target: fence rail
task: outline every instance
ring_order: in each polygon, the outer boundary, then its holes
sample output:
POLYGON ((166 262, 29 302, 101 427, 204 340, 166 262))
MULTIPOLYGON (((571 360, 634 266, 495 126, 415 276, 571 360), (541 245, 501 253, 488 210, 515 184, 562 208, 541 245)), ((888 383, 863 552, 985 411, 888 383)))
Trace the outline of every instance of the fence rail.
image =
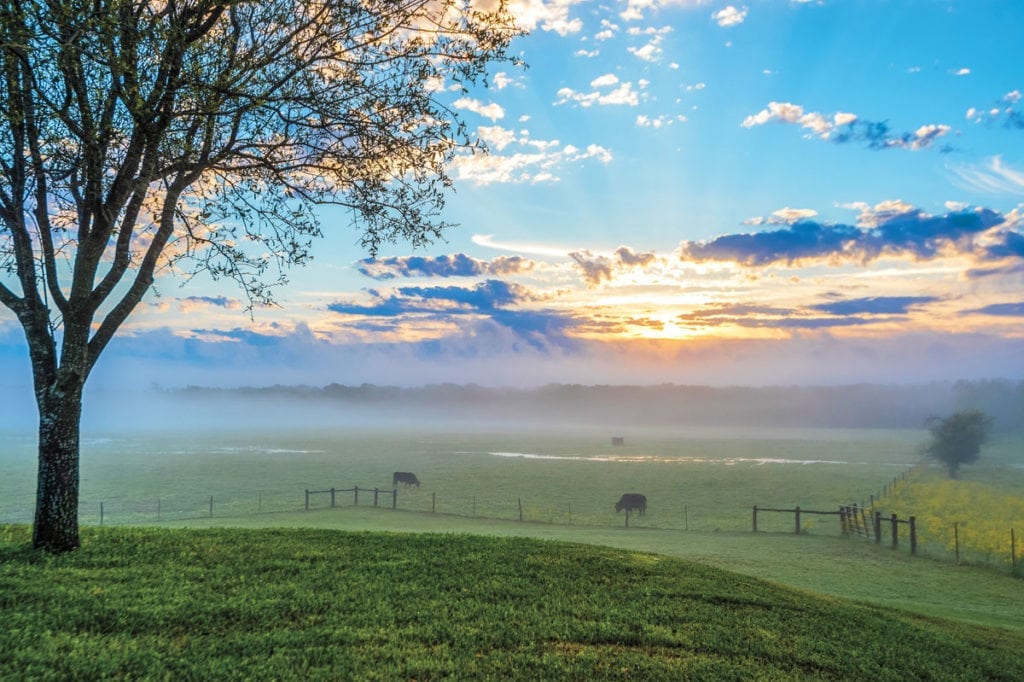
MULTIPOLYGON (((850 505, 843 506, 835 511, 812 510, 802 509, 798 506, 790 509, 782 508, 767 508, 754 505, 752 517, 752 532, 758 532, 758 514, 763 512, 790 513, 794 515, 794 532, 799 535, 802 531, 801 526, 801 515, 810 515, 838 516, 840 520, 841 532, 844 536, 854 532, 867 536, 866 525, 860 525, 859 519, 866 519, 866 510, 850 505)), ((894 512, 889 520, 891 544, 894 549, 899 546, 899 524, 905 524, 909 526, 910 553, 917 555, 917 542, 916 519, 913 515, 906 519, 899 519, 894 512)), ((882 535, 882 513, 875 511, 873 519, 873 536, 875 543, 880 543, 882 535)))
POLYGON ((378 508, 380 495, 382 492, 386 494, 390 493, 392 500, 392 509, 397 509, 397 499, 398 489, 394 488, 390 490, 377 488, 370 488, 355 486, 352 488, 331 488, 324 490, 305 490, 305 512, 310 510, 310 495, 330 494, 330 508, 336 507, 336 498, 338 493, 353 492, 353 506, 359 506, 359 492, 369 493, 373 492, 373 506, 378 508))

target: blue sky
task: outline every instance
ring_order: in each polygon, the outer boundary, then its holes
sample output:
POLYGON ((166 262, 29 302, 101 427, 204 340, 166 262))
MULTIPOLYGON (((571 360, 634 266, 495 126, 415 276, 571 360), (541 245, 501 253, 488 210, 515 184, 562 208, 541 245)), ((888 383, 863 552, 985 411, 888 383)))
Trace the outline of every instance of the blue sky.
MULTIPOLYGON (((290 284, 276 292, 281 307, 257 309, 250 320, 238 291, 219 283, 161 281, 97 367, 94 381, 224 385, 476 382, 488 385, 535 385, 550 382, 752 384, 902 382, 1005 376, 1024 379, 1024 74, 1015 55, 1024 6, 1019 0, 753 0, 743 3, 692 0, 522 1, 511 4, 529 33, 512 48, 529 66, 495 68, 490 89, 458 94, 439 82, 438 91, 491 148, 490 156, 459 157, 450 170, 457 184, 445 218, 460 225, 429 249, 389 246, 368 262, 345 215, 323 213, 325 234, 309 267, 289 272, 290 284)), ((11 383, 28 383, 21 335, 9 315, 0 317, 0 362, 11 383)))

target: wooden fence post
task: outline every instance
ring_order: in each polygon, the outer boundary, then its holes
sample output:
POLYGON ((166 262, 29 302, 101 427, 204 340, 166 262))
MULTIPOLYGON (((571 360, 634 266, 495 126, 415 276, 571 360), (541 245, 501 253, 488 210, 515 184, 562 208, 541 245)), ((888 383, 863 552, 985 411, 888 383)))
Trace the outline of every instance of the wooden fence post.
POLYGON ((309 489, 305 489, 305 511, 309 511, 309 497, 310 493, 309 489))
POLYGON ((104 520, 104 504, 101 500, 100 505, 100 526, 103 526, 104 520))
POLYGON ((330 490, 331 500, 331 508, 335 508, 336 490, 333 486, 330 490))
POLYGON ((522 522, 523 520, 523 511, 522 507, 521 498, 518 498, 518 505, 519 521, 522 522))
POLYGON ((758 509, 757 505, 753 505, 753 532, 757 533, 757 515, 758 509))
POLYGON ((839 509, 839 516, 841 528, 841 534, 845 536, 848 534, 848 527, 846 510, 846 506, 840 504, 839 509))
POLYGON ((630 510, 628 506, 625 510, 626 511, 625 518, 625 527, 628 528, 629 526, 629 522, 630 510))
POLYGON ((916 555, 917 549, 917 538, 916 529, 915 516, 909 516, 910 538, 910 547, 911 555, 916 555))
POLYGON ((795 533, 799 535, 801 532, 801 521, 800 517, 801 513, 799 505, 795 507, 795 533))
POLYGON ((354 485, 354 505, 358 506, 358 501, 359 489, 358 485, 354 485))
POLYGON ((897 514, 893 513, 891 515, 891 538, 892 548, 896 549, 898 545, 898 521, 897 514))
POLYGON ((379 492, 378 488, 374 488, 374 502, 373 506, 376 507, 378 506, 378 502, 379 492))
POLYGON ((876 544, 880 543, 881 539, 881 511, 875 511, 874 516, 874 522, 873 524, 876 544))
POLYGON ((1011 571, 1015 572, 1016 568, 1016 560, 1015 537, 1015 532, 1013 528, 1010 529, 1011 547, 1011 571))
POLYGON ((959 539, 958 536, 958 522, 954 522, 954 531, 955 551, 955 555, 956 563, 959 564, 960 562, 959 539))
POLYGON ((209 516, 213 518, 213 513, 214 499, 212 495, 211 494, 209 501, 209 516))
POLYGON ((396 509, 397 507, 397 488, 393 488, 392 491, 392 498, 393 496, 392 505, 392 509, 396 509))

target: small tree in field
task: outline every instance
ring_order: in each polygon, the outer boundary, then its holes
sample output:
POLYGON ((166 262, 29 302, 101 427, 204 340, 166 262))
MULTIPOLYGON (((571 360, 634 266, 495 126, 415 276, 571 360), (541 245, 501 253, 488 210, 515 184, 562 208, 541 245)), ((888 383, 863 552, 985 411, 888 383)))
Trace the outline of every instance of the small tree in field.
POLYGON ((944 418, 933 418, 928 421, 932 439, 925 449, 925 453, 930 457, 944 464, 947 468, 950 478, 956 478, 961 465, 974 463, 980 457, 980 448, 987 440, 993 420, 979 410, 962 410, 944 418))
POLYGON ((234 280, 252 305, 271 301, 271 287, 284 281, 283 269, 306 262, 319 229, 315 208, 327 204, 347 208, 361 232, 362 245, 373 254, 381 243, 403 240, 419 246, 440 235, 445 224, 438 219, 450 181, 445 168, 455 152, 477 146, 444 98, 446 88, 486 82, 486 68, 496 61, 511 61, 505 50, 518 31, 502 0, 0 0, 0 303, 14 313, 26 336, 39 417, 37 493, 33 545, 60 553, 78 547, 79 442, 83 387, 101 353, 153 284, 156 275, 189 277, 198 273, 234 280))

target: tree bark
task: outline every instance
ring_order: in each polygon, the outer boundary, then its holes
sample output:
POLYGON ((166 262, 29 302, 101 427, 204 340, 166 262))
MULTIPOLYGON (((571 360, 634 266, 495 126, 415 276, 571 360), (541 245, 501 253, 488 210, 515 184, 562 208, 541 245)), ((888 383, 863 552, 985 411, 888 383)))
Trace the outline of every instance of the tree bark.
POLYGON ((80 426, 83 382, 75 380, 70 385, 56 386, 38 401, 39 413, 37 501, 33 533, 33 546, 57 553, 74 550, 80 546, 78 522, 80 426))

